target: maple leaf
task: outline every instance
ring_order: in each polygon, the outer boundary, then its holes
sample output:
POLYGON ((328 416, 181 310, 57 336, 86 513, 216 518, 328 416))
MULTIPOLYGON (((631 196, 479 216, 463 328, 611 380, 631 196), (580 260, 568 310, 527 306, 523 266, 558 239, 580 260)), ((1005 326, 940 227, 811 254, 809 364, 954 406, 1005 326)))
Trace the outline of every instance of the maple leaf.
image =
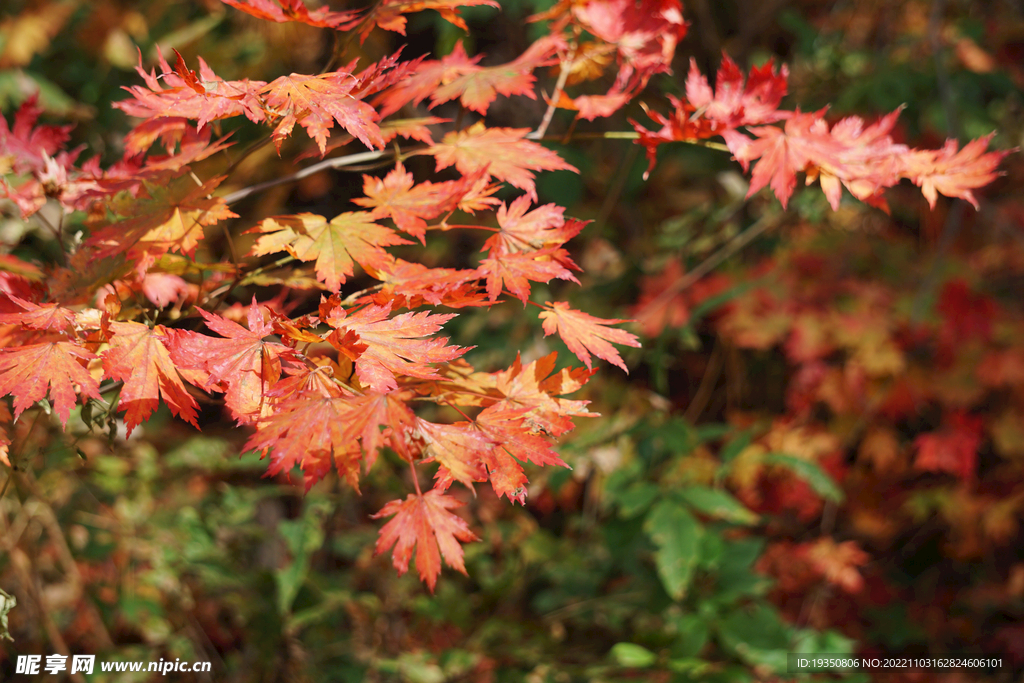
POLYGON ((477 272, 486 277, 487 282, 486 287, 489 300, 494 303, 505 288, 526 305, 531 290, 529 280, 546 283, 555 278, 579 282, 564 265, 574 266, 564 249, 549 248, 531 252, 499 254, 482 260, 477 272))
POLYGON ((472 423, 462 422, 451 424, 436 424, 417 418, 417 429, 424 442, 424 455, 441 466, 436 476, 438 489, 446 490, 454 479, 472 489, 473 482, 487 481, 487 474, 481 457, 495 446, 483 432, 475 428, 472 423))
POLYGON ((38 304, 24 300, 12 294, 9 294, 5 297, 17 306, 17 312, 0 314, 0 324, 19 324, 30 329, 45 331, 62 332, 75 323, 75 312, 54 303, 48 303, 38 304))
POLYGON ((128 434, 156 410, 161 396, 173 413, 198 428, 196 420, 198 405, 183 384, 164 344, 165 337, 162 326, 152 329, 143 324, 132 322, 110 322, 112 335, 109 340, 110 347, 102 354, 106 377, 125 381, 119 396, 119 407, 127 410, 125 420, 128 434))
POLYGON ((14 419, 48 394, 55 412, 65 427, 75 402, 76 389, 84 397, 102 400, 97 382, 80 362, 95 360, 96 356, 79 345, 63 338, 0 350, 0 396, 14 395, 14 419))
POLYGON ((760 67, 753 68, 744 87, 744 76, 736 64, 728 55, 723 53, 723 59, 717 75, 715 92, 713 92, 706 78, 697 67, 696 60, 691 58, 690 69, 686 82, 686 96, 690 104, 698 110, 702 110, 702 115, 728 128, 734 128, 745 125, 763 125, 787 118, 790 113, 778 111, 778 106, 787 91, 788 67, 784 64, 777 75, 772 59, 760 67))
POLYGON ((802 114, 798 111, 786 121, 784 129, 772 126, 762 126, 749 129, 758 139, 734 151, 735 157, 746 167, 751 160, 759 159, 752 172, 748 198, 769 184, 782 205, 786 207, 796 185, 796 173, 803 170, 816 158, 837 157, 843 150, 842 145, 833 141, 822 128, 823 122, 819 113, 802 114))
POLYGON ((519 197, 507 206, 503 202, 497 212, 497 218, 500 229, 498 233, 487 240, 482 248, 504 254, 560 246, 579 233, 589 222, 571 219, 567 222, 564 218, 564 208, 551 204, 540 206, 528 212, 531 202, 530 197, 524 195, 519 197))
POLYGON ((468 28, 456 8, 462 6, 490 6, 500 9, 500 4, 494 0, 383 0, 374 6, 360 30, 360 38, 364 41, 374 26, 389 31, 396 32, 404 36, 407 19, 402 15, 430 9, 438 11, 442 18, 467 32, 468 28))
POLYGON ((452 53, 442 60, 449 68, 430 92, 432 108, 442 103, 458 98, 463 106, 484 115, 499 93, 504 96, 523 95, 536 100, 533 87, 536 80, 532 73, 536 68, 553 63, 551 58, 566 44, 560 36, 549 35, 537 40, 515 60, 506 64, 492 67, 481 67, 476 64, 480 56, 470 60, 459 41, 452 53))
POLYGON ((311 76, 292 73, 288 76, 282 76, 262 88, 261 92, 266 93, 265 104, 282 117, 273 133, 273 138, 279 154, 283 140, 289 136, 296 123, 305 128, 310 138, 315 140, 323 155, 326 151, 326 142, 335 121, 343 128, 370 148, 384 148, 384 142, 377 124, 378 115, 374 108, 353 96, 352 92, 361 82, 351 74, 340 71, 311 76))
POLYGON ((190 177, 178 172, 163 174, 162 183, 155 179, 144 184, 144 193, 138 197, 123 196, 110 204, 112 210, 125 218, 96 229, 86 241, 86 245, 97 248, 96 258, 125 253, 133 260, 146 255, 154 257, 172 251, 191 256, 203 235, 203 227, 238 215, 228 209, 224 199, 210 196, 225 176, 213 178, 198 187, 190 177))
POLYGON ((995 133, 968 142, 959 152, 956 140, 948 140, 940 150, 913 150, 902 158, 903 167, 902 174, 920 187, 931 208, 934 209, 938 194, 965 199, 977 209, 981 208, 971 190, 987 185, 1000 175, 995 168, 1010 151, 984 152, 995 133))
POLYGON ((918 470, 927 471, 948 472, 967 482, 974 478, 977 465, 978 450, 981 443, 981 419, 961 413, 953 413, 947 419, 943 427, 938 431, 919 435, 914 442, 917 453, 914 465, 918 470))
POLYGON ((225 391, 225 402, 235 419, 241 424, 253 422, 268 407, 265 398, 266 391, 281 378, 283 361, 297 358, 294 350, 275 342, 267 342, 264 338, 274 333, 273 325, 268 322, 254 297, 247 313, 248 329, 226 318, 197 309, 209 328, 224 338, 215 338, 185 330, 168 329, 166 345, 174 363, 179 369, 199 370, 199 374, 185 377, 201 386, 205 391, 225 391))
POLYGON ((527 196, 536 202, 536 191, 534 183, 535 171, 548 170, 570 170, 578 173, 577 169, 560 158, 555 152, 524 138, 531 129, 486 128, 481 121, 463 130, 448 132, 441 142, 427 149, 425 153, 435 156, 437 171, 454 165, 463 175, 471 175, 483 170, 492 177, 508 182, 518 188, 527 192, 527 196))
POLYGON ((859 568, 870 561, 870 555, 861 549, 855 541, 845 541, 837 544, 831 537, 825 537, 800 547, 815 570, 830 583, 839 587, 849 593, 858 593, 864 588, 864 581, 859 568))
POLYGON ((423 312, 401 314, 389 319, 391 307, 370 305, 352 314, 339 307, 334 308, 325 321, 335 330, 327 339, 338 348, 355 359, 356 374, 362 384, 376 391, 386 392, 397 388, 396 374, 432 380, 438 376, 430 363, 451 361, 470 349, 454 346, 447 346, 448 338, 421 339, 440 330, 442 324, 455 317, 455 314, 434 315, 423 312))
POLYGON ((483 300, 476 283, 479 273, 475 270, 464 269, 430 268, 421 264, 408 262, 401 259, 396 259, 371 272, 372 276, 382 281, 382 286, 380 290, 359 300, 359 303, 372 302, 383 306, 399 297, 404 297, 406 308, 416 308, 424 301, 434 306, 443 305, 456 308, 481 304, 483 300))
MULTIPOLYGON (((532 430, 527 416, 536 409, 529 406, 514 406, 511 401, 503 401, 487 407, 477 416, 475 422, 483 434, 499 447, 493 450, 504 450, 521 461, 528 461, 540 466, 553 465, 569 467, 552 449, 547 439, 532 430)), ((506 475, 514 477, 507 463, 500 461, 493 465, 505 471, 506 475)), ((499 496, 521 486, 517 484, 502 491, 495 489, 499 496)), ((489 469, 493 466, 485 459, 489 469)))
POLYGON ((251 248, 250 255, 259 256, 285 251, 300 261, 316 260, 317 277, 333 291, 338 291, 341 284, 354 274, 353 262, 357 262, 367 270, 383 268, 392 258, 382 247, 409 243, 390 229, 373 222, 369 212, 345 212, 328 221, 325 217, 309 213, 269 218, 247 232, 264 233, 251 248))
POLYGON ((486 467, 489 480, 495 493, 499 498, 504 495, 511 503, 516 501, 525 506, 528 480, 519 462, 501 448, 495 448, 488 451, 481 456, 481 461, 486 467))
POLYGON ((13 173, 23 173, 43 169, 46 157, 54 157, 70 137, 71 126, 35 125, 43 109, 38 106, 38 92, 25 100, 14 115, 13 126, 9 126, 5 117, 0 116, 0 167, 8 165, 13 173))
POLYGON ((416 184, 412 175, 406 171, 404 165, 400 162, 383 180, 365 174, 363 191, 366 197, 352 199, 353 203, 371 209, 370 218, 392 217, 399 229, 417 238, 423 243, 427 225, 425 219, 430 219, 455 210, 460 200, 468 190, 468 179, 438 183, 424 182, 416 184))
POLYGON ((686 35, 687 25, 683 18, 681 1, 677 0, 585 0, 570 3, 572 14, 590 33, 608 43, 615 45, 628 70, 640 71, 646 75, 669 71, 677 44, 686 35))
POLYGON ((572 309, 565 302, 545 303, 552 308, 542 312, 540 316, 546 337, 557 332, 569 349, 590 369, 592 368, 590 352, 629 373, 618 352, 609 342, 635 347, 641 346, 636 336, 626 331, 605 327, 609 325, 630 321, 618 319, 600 319, 572 309))
POLYGON ((158 78, 154 71, 147 72, 142 65, 141 50, 136 71, 144 80, 145 86, 127 86, 123 88, 134 98, 112 104, 130 116, 146 119, 160 117, 196 119, 198 128, 202 129, 209 121, 243 115, 256 124, 265 120, 264 106, 258 92, 267 84, 263 81, 225 81, 217 76, 202 58, 198 58, 200 68, 198 74, 186 68, 182 59, 178 54, 178 68, 173 69, 158 50, 158 60, 162 73, 158 78), (161 86, 161 81, 170 87, 161 86))
POLYGON ((394 546, 392 557, 393 565, 401 576, 406 572, 414 550, 416 554, 416 566, 420 579, 426 583, 432 593, 441 570, 441 557, 452 568, 465 574, 463 551, 459 541, 468 542, 479 540, 462 518, 449 511, 464 504, 436 488, 422 494, 411 494, 404 500, 395 500, 388 503, 371 518, 393 517, 381 530, 375 549, 375 557, 394 546))
POLYGON ((316 27, 327 28, 332 28, 339 31, 345 31, 351 29, 359 23, 358 12, 338 12, 332 11, 325 7, 310 11, 301 0, 279 0, 279 4, 269 0, 221 0, 226 4, 258 18, 280 23, 289 22, 299 22, 316 27))
POLYGON ((258 419, 257 430, 245 444, 245 449, 266 452, 272 448, 273 454, 267 471, 270 475, 289 471, 296 465, 315 476, 307 478, 307 487, 327 473, 321 463, 326 462, 329 470, 329 457, 336 460, 338 470, 358 493, 358 467, 351 467, 361 459, 361 451, 357 440, 359 431, 353 429, 351 420, 359 414, 349 397, 330 396, 322 397, 303 396, 275 406, 273 414, 258 419))
MULTIPOLYGON (((459 405, 487 406, 476 418, 477 426, 497 443, 505 444, 527 432, 532 435, 548 434, 552 436, 559 436, 573 429, 572 417, 594 417, 598 415, 586 410, 589 401, 570 400, 557 397, 578 391, 595 371, 582 368, 565 368, 554 374, 557 356, 554 352, 523 366, 520 356, 508 369, 492 373, 466 373, 451 363, 447 368, 448 379, 441 383, 438 393, 448 400, 459 405)), ((548 448, 531 439, 524 450, 514 443, 510 452, 521 460, 528 460, 536 464, 567 466, 548 448)))

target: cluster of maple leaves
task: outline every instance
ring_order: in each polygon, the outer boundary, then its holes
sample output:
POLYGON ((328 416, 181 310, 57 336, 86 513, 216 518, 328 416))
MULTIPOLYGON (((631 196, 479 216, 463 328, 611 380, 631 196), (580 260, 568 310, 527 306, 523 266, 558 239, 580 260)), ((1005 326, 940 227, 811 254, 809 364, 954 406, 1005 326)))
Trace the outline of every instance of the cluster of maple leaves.
MULTIPOLYGON (((536 172, 574 169, 526 129, 488 128, 484 118, 435 139, 431 128, 448 122, 436 117, 397 118, 395 114, 454 101, 482 118, 499 95, 536 97, 536 70, 555 66, 561 77, 548 102, 587 120, 610 116, 636 97, 655 74, 668 72, 687 25, 679 0, 564 0, 533 20, 547 22, 549 32, 507 65, 482 66, 460 46, 440 60, 401 60, 399 52, 359 70, 357 62, 317 75, 292 74, 271 80, 223 81, 201 57, 193 71, 179 54, 173 67, 160 55, 157 72, 137 67, 142 80, 117 107, 140 121, 125 138, 123 159, 103 169, 95 158, 78 164, 81 149, 67 150, 69 127, 36 124, 40 112, 30 99, 9 123, 0 118, 0 158, 6 171, 0 189, 28 219, 50 202, 61 216, 78 211, 87 215, 88 236, 60 264, 41 269, 7 255, 0 265, 0 395, 13 397, 13 420, 46 397, 65 426, 77 401, 102 401, 113 393, 129 434, 163 402, 176 416, 196 426, 199 406, 189 386, 219 396, 232 419, 254 429, 245 447, 269 454, 270 473, 302 468, 308 488, 334 468, 354 487, 385 446, 411 465, 416 492, 385 505, 378 552, 393 548, 394 565, 404 573, 415 551, 418 574, 433 589, 443 560, 464 572, 461 543, 475 539, 448 490, 452 483, 489 482, 499 496, 524 503, 528 481, 522 463, 565 466, 551 445, 588 412, 586 402, 563 398, 581 388, 593 372, 592 355, 627 369, 614 344, 640 346, 636 336, 558 301, 530 302, 531 282, 575 281, 576 266, 564 245, 586 226, 553 204, 537 206, 536 172), (217 192, 227 175, 200 178, 193 167, 230 147, 228 138, 214 139, 209 122, 241 117, 263 127, 278 149, 301 126, 322 156, 358 141, 376 151, 399 137, 414 141, 383 178, 367 176, 355 209, 330 218, 309 213, 271 217, 246 228, 259 235, 249 255, 312 263, 324 295, 316 314, 289 318, 282 299, 221 308, 235 287, 247 283, 244 265, 195 263, 206 228, 239 218, 217 192), (439 331, 455 314, 416 309, 494 305, 507 296, 539 307, 545 335, 558 334, 587 368, 556 370, 555 354, 494 372, 477 372, 439 331), (387 248, 426 241, 428 231, 487 230, 477 269, 432 268, 395 257, 387 248), (157 311, 173 301, 184 302, 213 335, 154 323, 135 302, 141 294, 157 311), (402 161, 414 155, 430 156, 450 180, 418 182, 402 161), (564 88, 599 78, 610 69, 615 75, 607 94, 570 97, 564 88), (425 402, 447 407, 465 419, 442 424, 419 417, 412 407, 425 402), (357 292, 344 292, 357 266, 380 284, 357 292), (424 463, 437 463, 434 487, 424 493, 415 472, 424 463), (492 196, 505 183, 523 193, 506 205, 492 196), (493 212, 497 229, 483 220, 452 217, 493 212), (181 276, 213 269, 198 285, 181 276)), ((882 191, 906 177, 934 204, 936 193, 976 201, 971 191, 993 180, 1002 153, 986 152, 987 138, 934 151, 909 149, 889 136, 898 111, 869 127, 855 116, 830 125, 822 113, 779 110, 786 88, 786 70, 766 65, 745 76, 726 56, 714 90, 692 65, 684 100, 670 99, 671 115, 648 112, 660 131, 633 124, 653 163, 660 143, 721 137, 745 170, 754 161, 750 193, 769 185, 785 206, 800 171, 819 183, 835 208, 845 187, 855 197, 882 207, 882 191)), ((464 29, 457 5, 498 5, 492 0, 384 0, 365 13, 310 10, 299 0, 222 0, 236 9, 270 21, 295 21, 365 37, 375 28, 404 33, 405 14, 429 8, 464 29)))

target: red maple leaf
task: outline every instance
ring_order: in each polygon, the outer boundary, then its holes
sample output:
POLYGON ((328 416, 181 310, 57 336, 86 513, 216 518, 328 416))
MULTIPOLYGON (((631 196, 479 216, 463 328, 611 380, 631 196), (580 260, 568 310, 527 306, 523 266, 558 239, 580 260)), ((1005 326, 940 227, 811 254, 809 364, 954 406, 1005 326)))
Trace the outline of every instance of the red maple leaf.
POLYGON ((96 359, 95 355, 65 337, 54 338, 52 340, 0 350, 0 396, 14 395, 14 419, 18 418, 21 413, 49 394, 54 410, 65 427, 75 402, 76 393, 98 400, 102 400, 97 382, 81 363, 96 359))
POLYGON ((0 324, 19 324, 29 329, 57 332, 62 332, 75 323, 75 312, 54 303, 37 304, 20 298, 9 293, 5 298, 16 306, 12 307, 18 312, 4 313, 0 314, 0 324))
POLYGON ((42 169, 45 165, 45 157, 55 157, 70 137, 71 126, 35 125, 43 109, 38 106, 38 92, 23 102, 14 116, 13 125, 9 127, 7 119, 0 115, 0 158, 8 158, 13 173, 24 173, 42 169))
POLYGON ((439 377, 429 363, 449 361, 464 354, 467 348, 447 346, 448 338, 422 339, 439 331, 442 324, 453 318, 455 314, 433 315, 423 312, 401 314, 389 319, 391 307, 370 305, 350 314, 340 307, 334 307, 325 321, 335 330, 327 339, 344 353, 355 360, 356 374, 362 384, 376 391, 386 392, 397 388, 396 374, 426 379, 439 377))
POLYGON ((482 121, 463 130, 447 133, 441 143, 433 145, 425 153, 435 156, 437 171, 454 165, 464 175, 472 175, 483 170, 492 177, 508 182, 514 186, 527 192, 527 196, 536 201, 536 191, 534 183, 535 171, 548 170, 567 170, 578 172, 576 168, 562 160, 555 152, 526 139, 530 129, 486 128, 482 121))
POLYGON ((608 43, 615 45, 626 69, 638 71, 647 76, 657 73, 669 71, 677 44, 686 35, 687 25, 683 18, 681 1, 675 0, 586 0, 570 3, 572 14, 589 32, 608 43))
POLYGON ((158 50, 158 62, 163 73, 157 78, 155 71, 147 72, 142 65, 141 50, 136 70, 147 86, 128 86, 124 87, 134 98, 112 104, 130 116, 146 119, 160 117, 180 117, 197 120, 199 130, 209 121, 243 115, 255 123, 265 121, 264 105, 259 95, 260 89, 267 85, 265 81, 225 81, 217 76, 202 58, 198 59, 200 66, 198 73, 188 70, 179 54, 177 67, 173 70, 158 50))
POLYGON ((730 57, 725 53, 717 75, 716 87, 713 92, 707 79, 699 70, 695 60, 691 58, 690 69, 686 82, 686 96, 691 106, 702 111, 701 115, 725 127, 734 128, 745 125, 762 125, 788 118, 789 112, 778 112, 778 106, 787 91, 788 67, 784 64, 777 75, 772 60, 762 66, 753 68, 744 87, 744 75, 730 57))
POLYGON ((128 322, 110 322, 112 335, 109 340, 110 348, 102 354, 106 377, 125 381, 119 396, 119 407, 126 409, 125 421, 128 435, 139 424, 147 419, 157 407, 161 397, 175 415, 198 427, 196 420, 198 405, 183 384, 164 344, 165 337, 161 325, 154 329, 140 323, 128 322))
POLYGON ((957 412, 949 415, 941 429, 934 432, 919 435, 914 442, 917 453, 914 465, 919 471, 949 472, 965 481, 973 479, 977 464, 978 451, 982 440, 981 436, 982 422, 980 418, 957 412))
POLYGON ((185 378, 201 385, 205 391, 225 391, 225 403, 240 425, 255 421, 268 406, 265 395, 268 389, 280 379, 282 372, 282 361, 296 358, 295 350, 275 342, 266 341, 265 337, 274 334, 273 324, 268 323, 254 297, 248 311, 247 319, 248 329, 226 318, 197 309, 209 328, 224 338, 215 338, 189 331, 172 329, 166 330, 168 348, 174 364, 180 369, 191 369, 199 372, 185 378))
POLYGON ((546 337, 557 332, 572 353, 581 359, 589 370, 592 366, 590 352, 629 373, 618 352, 609 342, 635 347, 641 346, 636 336, 626 331, 607 327, 606 326, 630 321, 618 319, 600 319, 572 309, 564 302, 546 303, 550 308, 540 313, 546 337))
POLYGON ((416 566, 420 579, 426 583, 432 593, 441 570, 441 556, 451 568, 465 574, 463 551, 459 542, 469 542, 480 540, 469 528, 465 520, 449 511, 464 505, 437 488, 422 494, 411 494, 404 500, 394 500, 386 504, 373 518, 394 516, 381 530, 375 549, 376 556, 395 546, 392 555, 393 565, 401 576, 406 572, 414 550, 416 554, 416 566))
POLYGON ((359 23, 358 12, 339 12, 331 11, 326 7, 321 8, 311 11, 305 6, 302 0, 279 0, 279 4, 269 0, 222 0, 224 3, 258 18, 280 23, 287 22, 298 22, 317 27, 332 28, 341 31, 349 30, 359 23))

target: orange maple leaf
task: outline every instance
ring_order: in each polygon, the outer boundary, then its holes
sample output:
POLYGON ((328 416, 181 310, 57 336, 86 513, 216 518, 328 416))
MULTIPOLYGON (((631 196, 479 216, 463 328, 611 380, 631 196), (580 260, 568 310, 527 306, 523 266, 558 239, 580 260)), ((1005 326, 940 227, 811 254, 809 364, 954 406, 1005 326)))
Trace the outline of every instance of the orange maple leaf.
POLYGON ((465 422, 450 424, 436 424, 417 418, 417 430, 424 442, 424 453, 430 461, 436 462, 441 466, 437 473, 437 487, 443 490, 448 488, 453 480, 472 488, 473 482, 487 481, 487 474, 481 459, 483 455, 492 449, 494 445, 484 434, 471 423, 465 422))
POLYGON ((97 382, 81 363, 96 359, 95 355, 64 337, 53 340, 0 350, 0 396, 14 395, 14 419, 18 418, 21 413, 49 394, 54 409, 65 428, 75 401, 76 389, 84 397, 102 400, 97 382))
POLYGON ((500 4, 494 0, 383 0, 374 6, 360 30, 360 38, 364 41, 374 26, 389 31, 396 32, 404 36, 407 19, 402 15, 429 9, 437 10, 442 18, 465 31, 469 29, 456 8, 462 6, 488 6, 500 8, 500 4))
POLYGON ((112 379, 125 381, 119 397, 119 407, 127 410, 125 418, 128 436, 138 424, 150 416, 157 407, 161 396, 172 412, 198 428, 196 420, 198 405, 194 399, 187 391, 164 344, 165 337, 162 326, 152 329, 143 324, 131 322, 110 322, 110 329, 113 334, 109 340, 110 348, 102 354, 106 375, 112 379))
POLYGON ((550 65, 559 48, 565 48, 565 43, 560 36, 548 35, 536 41, 516 59, 506 64, 490 67, 481 67, 476 64, 480 56, 469 60, 460 41, 454 51, 442 60, 451 67, 457 67, 447 73, 452 74, 435 83, 431 93, 431 108, 448 101, 458 98, 463 106, 484 115, 499 93, 504 96, 523 95, 536 100, 533 87, 536 80, 532 72, 541 66, 550 65))
POLYGON ((339 12, 331 11, 326 7, 310 11, 301 0, 279 0, 279 5, 269 0, 222 0, 222 2, 258 18, 280 23, 287 22, 298 22, 317 27, 332 28, 341 31, 346 31, 359 23, 358 12, 339 12))
POLYGON ((531 290, 529 280, 546 283, 555 278, 579 282, 565 266, 575 267, 564 249, 549 248, 541 250, 529 252, 499 254, 482 260, 477 271, 487 279, 487 293, 490 301, 494 302, 505 288, 526 305, 531 290))
POLYGON ((433 489, 423 494, 411 494, 404 500, 394 500, 386 504, 373 518, 394 516, 381 530, 375 549, 375 557, 394 546, 392 557, 393 565, 401 576, 406 572, 414 550, 416 551, 416 566, 420 579, 426 583, 432 593, 441 570, 441 556, 451 568, 466 574, 463 551, 459 541, 470 542, 480 539, 470 530, 465 520, 449 511, 464 504, 437 489, 433 489))
POLYGON ((204 235, 203 228, 237 215, 228 209, 224 199, 210 196, 225 176, 213 178, 198 186, 182 172, 168 172, 143 184, 145 192, 137 197, 120 197, 110 203, 111 209, 125 219, 107 224, 95 230, 85 242, 98 250, 95 257, 99 258, 127 252, 129 258, 157 257, 170 251, 191 255, 204 235))
POLYGON ((266 94, 265 104, 282 117, 272 135, 279 154, 283 140, 289 136, 296 123, 305 128, 310 138, 315 139, 322 154, 326 153, 326 142, 335 121, 343 128, 370 148, 384 148, 384 141, 377 123, 378 114, 370 105, 354 97, 352 93, 360 84, 359 79, 349 73, 339 71, 317 75, 292 74, 280 77, 262 88, 261 92, 266 94))
POLYGON ((536 191, 534 183, 535 171, 548 170, 567 170, 578 172, 576 168, 562 160, 555 152, 525 138, 531 129, 486 128, 482 121, 462 130, 447 133, 441 143, 435 144, 424 152, 435 157, 437 171, 454 165, 463 175, 471 175, 483 170, 492 177, 508 182, 514 186, 527 192, 527 196, 536 201, 536 191))
POLYGON ((958 151, 956 140, 948 140, 940 150, 914 150, 901 158, 903 166, 902 174, 920 187, 931 208, 934 209, 938 194, 966 199, 978 210, 979 205, 972 191, 990 183, 1001 174, 995 170, 1010 150, 984 153, 995 133, 973 140, 958 151))
POLYGON ((407 172, 401 161, 383 180, 364 174, 364 193, 366 197, 352 199, 353 203, 371 209, 370 218, 391 217, 400 229, 424 242, 427 225, 425 219, 431 219, 454 210, 468 190, 469 178, 438 183, 424 182, 416 184, 411 173, 407 172))
POLYGON ((486 240, 483 249, 495 251, 499 254, 526 251, 560 246, 579 233, 590 222, 573 219, 566 221, 563 214, 565 209, 554 204, 547 204, 528 211, 531 203, 529 196, 524 195, 519 197, 507 206, 503 203, 498 209, 497 218, 500 229, 498 233, 486 240))
POLYGON ((390 229, 373 222, 369 212, 345 212, 328 221, 325 217, 309 213, 269 218, 247 232, 264 233, 251 248, 250 255, 259 256, 285 251, 301 261, 316 260, 317 278, 333 291, 338 291, 341 284, 354 274, 353 261, 357 262, 367 270, 383 268, 393 258, 382 247, 409 243, 390 229))
POLYGON ((631 333, 605 326, 631 321, 619 319, 600 319, 572 309, 565 302, 545 303, 552 308, 542 311, 541 316, 546 337, 557 332, 569 349, 584 362, 588 369, 592 368, 590 352, 629 373, 618 352, 609 342, 635 347, 641 346, 637 337, 631 333))
POLYGON ((469 349, 455 346, 447 346, 448 338, 421 339, 440 330, 442 324, 455 317, 455 314, 433 315, 425 312, 407 313, 388 318, 392 307, 369 305, 354 313, 350 314, 340 307, 334 307, 325 321, 335 330, 326 338, 344 353, 355 360, 356 374, 362 384, 376 391, 386 392, 397 388, 396 374, 426 379, 433 379, 439 377, 429 363, 450 361, 462 355, 469 349))
POLYGON ((481 305, 483 301, 477 282, 479 274, 476 270, 463 269, 429 268, 421 264, 396 259, 375 270, 370 274, 381 281, 381 289, 361 299, 357 303, 375 303, 383 306, 399 297, 404 297, 405 307, 414 309, 426 302, 434 306, 443 305, 454 308, 481 305))

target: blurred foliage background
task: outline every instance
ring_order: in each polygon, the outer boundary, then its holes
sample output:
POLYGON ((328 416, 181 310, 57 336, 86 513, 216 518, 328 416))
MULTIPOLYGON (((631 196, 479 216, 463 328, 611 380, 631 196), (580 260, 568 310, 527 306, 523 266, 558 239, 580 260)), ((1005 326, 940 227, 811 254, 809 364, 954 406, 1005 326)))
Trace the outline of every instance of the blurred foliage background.
MULTIPOLYGON (((737 681, 787 680, 786 652, 913 654, 969 652, 1004 658, 1002 669, 879 675, 887 680, 1017 680, 1024 669, 1024 566, 1019 521, 1024 499, 1024 337, 1021 164, 1013 155, 979 211, 944 199, 934 213, 911 187, 890 192, 891 216, 849 200, 833 214, 816 187, 798 194, 786 213, 765 193, 745 201, 747 182, 727 154, 686 144, 663 150, 649 181, 641 148, 626 140, 584 139, 555 147, 583 172, 541 174, 539 196, 593 222, 573 244, 583 286, 557 291, 594 316, 639 318, 645 346, 626 355, 630 376, 605 368, 581 393, 603 417, 583 421, 559 449, 572 471, 533 471, 526 509, 499 502, 486 487, 467 497, 481 542, 466 546, 468 578, 446 571, 432 597, 412 576, 396 577, 386 558, 371 557, 377 529, 368 516, 407 490, 385 465, 374 468, 357 496, 332 475, 304 495, 300 477, 266 479, 258 456, 238 453, 245 437, 212 408, 203 414, 201 435, 163 411, 128 440, 91 431, 81 419, 65 436, 41 409, 18 421, 0 511, 0 586, 18 599, 0 653, 0 678, 14 681, 14 657, 24 653, 94 653, 105 659, 212 661, 214 681, 737 681)), ((744 67, 775 58, 791 65, 789 103, 872 118, 904 105, 898 136, 910 144, 932 147, 997 131, 995 147, 1015 147, 1024 138, 1024 8, 1015 1, 692 0, 684 7, 692 29, 678 51, 675 75, 657 78, 645 100, 657 109, 664 93, 680 94, 691 56, 705 74, 716 70, 723 49, 744 67)), ((109 104, 139 80, 134 67, 176 47, 190 64, 200 54, 225 79, 317 72, 331 57, 331 36, 308 26, 260 22, 214 1, 7 0, 0 11, 0 106, 6 116, 36 91, 50 121, 74 121, 73 141, 108 162, 119 157, 128 120, 109 104)), ((512 60, 537 36, 525 17, 548 6, 545 0, 514 0, 498 10, 467 7, 468 35, 429 12, 411 16, 408 39, 378 32, 346 55, 371 60, 407 45, 402 57, 447 54, 459 40, 488 64, 512 60)), ((538 320, 509 306, 478 314, 465 311, 450 327, 454 344, 475 345, 473 364, 487 371, 511 362, 511 347, 530 360, 565 347, 542 336, 538 320)), ((360 174, 328 171, 245 200, 237 232, 272 214, 341 211, 362 186, 360 174)), ((54 258, 53 236, 4 209, 0 241, 28 261, 54 258)), ((294 155, 266 149, 246 160, 226 191, 292 172, 294 155)), ((535 128, 546 105, 519 97, 492 106, 490 124, 535 128)), ((449 238, 429 242, 431 265, 475 265, 477 244, 449 238)), ((638 102, 616 117, 587 125, 585 133, 629 129, 627 119, 647 121, 638 102)), ((209 234, 203 260, 226 259, 227 240, 209 234)), ((231 139, 244 146, 258 135, 243 126, 231 139)), ((559 111, 551 131, 567 131, 572 120, 559 111)), ((109 681, 151 680, 117 673, 109 681)))

